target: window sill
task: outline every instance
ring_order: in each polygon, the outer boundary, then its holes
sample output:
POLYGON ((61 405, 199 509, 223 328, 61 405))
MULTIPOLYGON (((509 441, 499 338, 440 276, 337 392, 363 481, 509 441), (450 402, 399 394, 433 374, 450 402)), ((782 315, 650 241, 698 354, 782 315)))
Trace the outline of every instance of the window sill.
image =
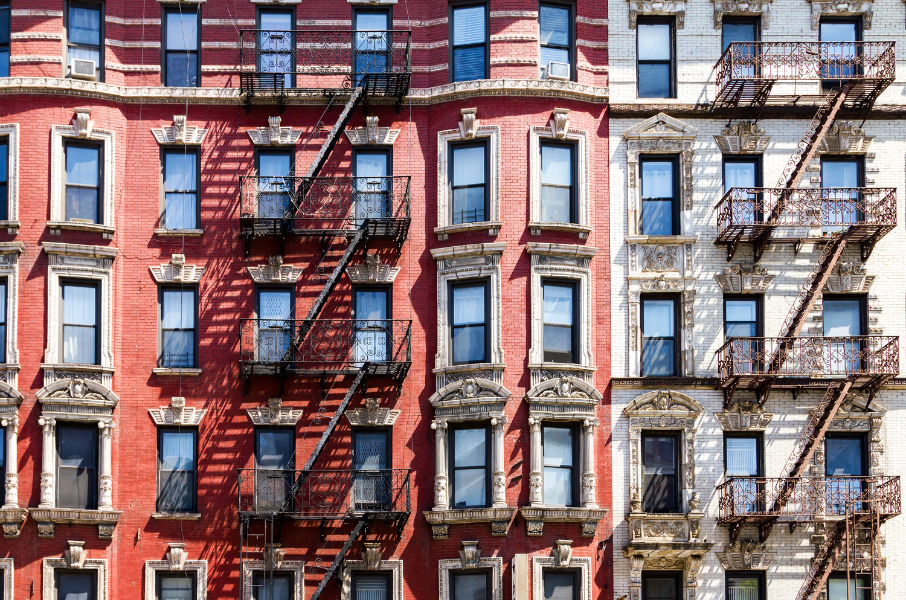
POLYGON ((530 222, 528 225, 531 235, 541 235, 543 231, 557 231, 577 233, 580 239, 587 239, 593 228, 590 226, 573 223, 539 222, 530 222))
POLYGON ((449 525, 454 524, 482 523, 491 522, 491 536, 506 537, 508 525, 517 511, 517 507, 485 507, 483 508, 461 509, 431 510, 422 512, 432 528, 433 539, 438 540, 448 539, 449 525))
POLYGON ((161 520, 195 521, 200 520, 201 516, 201 513, 152 513, 151 515, 152 519, 161 520))
POLYGON ((594 373, 597 369, 593 366, 588 366, 575 363, 544 362, 540 363, 528 363, 528 369, 543 369, 549 371, 567 371, 581 373, 594 373))
POLYGON ((30 513, 32 517, 38 524, 38 537, 45 538, 54 537, 55 524, 70 524, 97 525, 99 539, 112 539, 115 526, 122 515, 122 511, 112 511, 90 510, 63 508, 39 508, 31 509, 30 513))
POLYGON ((112 374, 115 372, 115 368, 92 364, 70 363, 41 363, 40 366, 42 369, 58 371, 66 371, 90 373, 103 373, 112 374))
POLYGON ((440 227, 436 227, 434 231, 440 241, 448 239, 449 234, 471 232, 483 230, 487 229, 489 237, 498 235, 503 223, 499 221, 483 221, 456 225, 448 225, 440 227))
POLYGON ((526 521, 527 535, 531 537, 537 537, 543 535, 543 527, 545 523, 582 523, 582 537, 595 537, 598 523, 605 518, 608 509, 582 507, 552 507, 534 506, 520 508, 520 513, 526 521))
POLYGON ((20 226, 20 221, 10 221, 0 221, 0 229, 5 228, 7 229, 7 233, 11 235, 16 235, 20 226))
POLYGON ((112 239, 115 232, 115 227, 101 224, 91 223, 85 223, 70 221, 49 221, 46 226, 51 230, 51 234, 58 235, 61 230, 67 230, 102 233, 105 239, 112 239))
POLYGON ((202 368, 167 368, 160 367, 152 369, 152 374, 163 377, 172 376, 199 377, 202 373, 202 368))
POLYGON ((698 240, 697 236, 691 235, 654 236, 642 235, 630 235, 626 237, 626 243, 660 244, 671 244, 694 243, 698 240))
POLYGON ((2 522, 4 538, 9 539, 15 539, 20 536, 22 527, 28 515, 28 510, 24 508, 0 508, 0 524, 2 522))
POLYGON ((200 237, 204 234, 202 229, 154 229, 154 235, 162 237, 200 237))

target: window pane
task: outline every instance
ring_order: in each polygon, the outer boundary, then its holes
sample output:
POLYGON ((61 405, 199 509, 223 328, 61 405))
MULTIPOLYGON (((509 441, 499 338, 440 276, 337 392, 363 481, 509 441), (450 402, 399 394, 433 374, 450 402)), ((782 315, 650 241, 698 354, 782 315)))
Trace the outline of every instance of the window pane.
POLYGON ((865 588, 870 588, 870 580, 868 576, 861 575, 852 577, 849 581, 849 594, 847 594, 847 579, 844 577, 832 577, 828 580, 827 589, 827 600, 870 600, 871 596, 871 590, 865 588))
POLYGON ((542 183, 568 186, 572 184, 572 147, 543 145, 541 148, 541 179, 542 183))
POLYGON ((454 508, 460 508, 472 506, 484 506, 486 503, 486 470, 482 468, 480 469, 462 469, 454 471, 454 498, 453 502, 454 508))
POLYGON ((669 63, 662 63, 658 64, 638 64, 638 96, 641 98, 666 98, 671 97, 670 67, 669 63))
POLYGON ((754 300, 727 300, 725 304, 725 319, 728 321, 734 321, 755 322, 757 319, 757 302, 754 300))
POLYGON ((161 468, 170 471, 195 471, 195 433, 191 431, 181 432, 167 431, 161 433, 161 468))
POLYGON ((479 466, 484 467, 486 463, 486 430, 483 428, 479 429, 460 429, 454 430, 454 445, 455 449, 454 458, 454 467, 462 467, 479 466))
POLYGON ((255 600, 291 600, 295 597, 292 591, 293 585, 293 576, 281 573, 274 573, 265 575, 259 572, 253 577, 253 593, 252 595, 255 600))
POLYGON ((571 327, 562 326, 544 325, 543 330, 543 334, 545 357, 545 361, 560 362, 572 362, 573 336, 571 327), (562 354, 563 356, 554 357, 552 353, 562 354))
POLYGON ((193 590, 193 576, 189 574, 174 574, 172 575, 162 575, 160 581, 160 600, 193 600, 192 594, 193 590))
POLYGON ((59 600, 92 600, 95 596, 95 579, 92 574, 82 573, 58 572, 56 575, 59 594, 59 600))
POLYGON ((387 303, 388 298, 386 290, 378 289, 359 289, 355 291, 355 315, 357 319, 374 320, 383 320, 388 318, 387 303))
POLYGON ((485 25, 485 6, 470 7, 454 9, 453 15, 454 21, 453 42, 454 46, 482 43, 486 42, 485 25))
POLYGON ((459 186, 485 184, 485 151, 486 147, 483 145, 476 146, 458 147, 453 147, 453 185, 457 187, 459 186))
POLYGON ((675 313, 675 304, 673 300, 666 299, 660 300, 649 299, 643 301, 644 337, 673 337, 675 334, 675 327, 674 323, 675 313))
POLYGON ((98 169, 99 153, 99 148, 95 147, 84 147, 71 145, 66 147, 66 172, 67 184, 75 184, 82 185, 97 186, 99 182, 99 173, 98 169))
MULTIPOLYGON (((289 290, 260 290, 259 295, 259 318, 265 320, 275 320, 280 322, 276 325, 282 325, 282 322, 290 318, 291 310, 291 301, 292 295, 289 290)), ((261 327, 269 326, 262 322, 261 327)))
MULTIPOLYGON (((285 153, 261 153, 259 156, 259 176, 266 177, 284 177, 288 176, 291 168, 291 158, 289 154, 285 153)), ((282 184, 282 179, 278 184, 282 184)))
POLYGON ((168 290, 163 290, 163 307, 162 324, 164 328, 171 329, 194 329, 195 323, 195 295, 194 290, 168 290))
POLYGON ((58 506, 64 508, 95 509, 97 486, 97 457, 98 429, 94 427, 62 426, 57 427, 57 459, 58 463, 57 500, 58 506))
POLYGON ((91 8, 71 6, 69 9, 69 19, 68 40, 73 43, 100 46, 100 10, 91 8))
POLYGON ((549 44, 566 46, 570 44, 569 33, 570 28, 569 9, 564 7, 557 6, 541 5, 539 14, 540 28, 540 42, 543 46, 549 44))
POLYGON ((376 432, 369 432, 360 430, 355 432, 355 447, 354 451, 355 467, 356 470, 380 470, 387 469, 388 465, 388 434, 382 431, 376 432))
POLYGON ((166 26, 167 46, 167 50, 197 50, 197 12, 191 12, 187 9, 181 9, 167 12, 166 26))
POLYGON ((726 475, 729 477, 758 477, 758 440, 755 438, 743 438, 734 437, 726 439, 726 475))
POLYGON ((386 177, 388 174, 388 154, 384 152, 356 152, 355 177, 386 177))
POLYGON ((465 326, 455 327, 453 331, 453 359, 455 363, 462 363, 481 362, 485 360, 486 338, 484 325, 465 326))
POLYGON ((8 44, 10 40, 10 10, 9 3, 4 3, 4 5, 0 5, 0 44, 8 44))
POLYGON ((733 162, 724 162, 724 181, 725 193, 734 187, 745 188, 752 188, 756 187, 756 162, 733 162))
POLYGON ((256 467, 262 469, 287 469, 292 458, 293 444, 293 432, 286 430, 274 430, 260 429, 255 431, 258 439, 256 467))
POLYGON ((670 577, 646 577, 644 581, 644 586, 645 600, 676 600, 678 591, 676 578, 670 577))
POLYGON ((466 48, 454 48, 453 56, 454 58, 454 81, 465 81, 481 79, 485 78, 485 58, 486 46, 477 46, 466 48))
POLYGON ((854 42, 858 40, 857 22, 846 22, 822 21, 820 24, 820 41, 825 42, 854 42))
POLYGON ((0 183, 6 184, 8 181, 8 163, 9 159, 8 150, 8 142, 0 140, 0 183))
POLYGON ((292 12, 260 12, 260 29, 271 31, 289 31, 293 30, 292 21, 292 12))
POLYGON ((861 302, 857 300, 824 300, 823 305, 823 323, 824 335, 830 337, 845 337, 861 335, 861 302))
POLYGON ((827 188, 851 188, 859 186, 859 176, 860 166, 858 162, 852 161, 839 161, 823 160, 821 166, 822 187, 827 188))
POLYGON ((561 506, 570 506, 573 504, 572 497, 572 472, 568 469, 560 468, 544 467, 543 478, 543 495, 545 504, 561 506))
POLYGON ((97 316, 96 311, 96 296, 97 288, 90 286, 64 285, 63 289, 64 311, 64 323, 68 324, 87 325, 95 325, 97 316))
POLYGON ((165 192, 192 192, 196 191, 197 174, 197 155, 194 152, 190 153, 169 153, 165 154, 164 177, 165 192))
POLYGON ((573 466, 573 430, 569 427, 544 427, 543 432, 543 449, 544 465, 557 467, 564 466, 573 466))
POLYGON ((665 198, 673 198, 675 189, 674 184, 674 161, 644 161, 641 166, 642 170, 642 199, 665 198))
POLYGON ((477 285, 479 286, 458 287, 453 288, 453 325, 476 324, 483 324, 485 321, 485 285, 477 285))
POLYGON ((198 55, 192 51, 192 53, 168 51, 166 57, 167 62, 166 69, 166 86, 175 87, 197 87, 197 65, 198 55))
POLYGON ((171 229, 193 229, 197 228, 197 218, 196 199, 197 197, 195 193, 167 193, 165 197, 165 210, 163 218, 163 223, 166 228, 171 229))
POLYGON ((355 577, 355 583, 356 595, 354 600, 387 600, 388 596, 388 578, 381 576, 369 576, 358 574, 355 577))
POLYGON ((572 286, 568 286, 549 284, 544 284, 543 289, 544 323, 552 324, 573 325, 573 295, 574 289, 572 286))
POLYGON ((643 376, 673 376, 675 372, 675 353, 673 340, 645 340, 643 346, 643 376))
POLYGON ((486 573, 459 573, 453 572, 454 600, 488 600, 488 579, 486 573))
POLYGON ((194 510, 194 473, 188 472, 176 472, 160 471, 160 497, 158 501, 158 508, 164 512, 190 512, 194 510))
POLYGON ((82 469, 93 469, 96 465, 96 452, 97 440, 96 429, 89 427, 81 427, 59 426, 57 434, 59 439, 58 446, 58 457, 60 466, 74 467, 82 469))
POLYGON ((554 62, 570 64, 569 49, 542 46, 540 49, 540 65, 542 70, 547 69, 549 63, 554 62))
POLYGON ((638 29, 638 60, 670 60, 671 54, 670 24, 666 23, 639 23, 637 27, 638 29))
POLYGON ((454 189, 453 195, 453 224, 458 224, 483 221, 486 220, 484 208, 485 204, 485 186, 454 189))
POLYGON ((746 22, 736 22, 724 19, 722 27, 722 51, 725 51, 730 44, 736 42, 753 42, 757 41, 757 25, 754 21, 746 22))
POLYGON ((79 220, 88 221, 94 223, 98 222, 98 192, 97 188, 89 188, 67 187, 66 192, 66 216, 67 220, 79 220))
POLYGON ((77 47, 69 47, 69 57, 70 61, 74 59, 94 61, 97 69, 100 65, 100 53, 98 49, 77 47))
POLYGON ((96 364, 96 335, 94 327, 76 326, 68 326, 64 325, 64 363, 87 364, 96 364))
POLYGON ((676 438, 672 436, 665 436, 647 435, 643 437, 644 465, 644 473, 675 475, 676 473, 676 455, 675 444, 676 438))
POLYGON ((673 217, 673 205, 672 201, 657 201, 643 200, 642 205, 642 233, 646 235, 674 235, 673 217))
POLYGON ((570 572, 564 573, 558 573, 547 571, 543 574, 544 592, 544 600, 574 600, 575 574, 570 572))
POLYGON ((8 77, 10 73, 9 68, 9 52, 8 48, 0 49, 0 77, 8 77))
POLYGON ((843 476, 863 476, 863 440, 859 438, 845 438, 829 437, 825 439, 826 459, 826 475, 834 477, 843 476))
POLYGON ((541 192, 542 199, 541 214, 541 222, 567 223, 571 222, 571 200, 569 188, 557 187, 542 185, 541 192))

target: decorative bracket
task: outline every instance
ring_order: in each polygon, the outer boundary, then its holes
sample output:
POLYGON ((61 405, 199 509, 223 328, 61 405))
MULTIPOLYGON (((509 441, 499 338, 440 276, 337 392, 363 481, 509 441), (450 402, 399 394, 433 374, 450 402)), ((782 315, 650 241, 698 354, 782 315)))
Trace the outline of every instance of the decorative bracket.
POLYGON ((475 137, 479 126, 479 121, 477 118, 477 108, 468 108, 464 109, 461 109, 462 120, 459 125, 460 132, 463 139, 471 139, 475 137))
POLYGON ((401 130, 378 126, 378 116, 374 115, 370 115, 366 117, 366 126, 352 129, 347 129, 344 131, 347 137, 353 146, 368 145, 392 145, 396 140, 399 135, 401 130))
POLYGON ((268 127, 259 127, 247 131, 254 145, 291 146, 297 144, 302 134, 302 130, 289 127, 281 127, 281 116, 273 116, 268 118, 268 127))
POLYGON ((84 547, 85 543, 84 541, 67 541, 69 546, 65 553, 67 567, 71 569, 79 569, 83 568, 87 555, 87 551, 84 547))
POLYGON ((150 267, 151 273, 157 283, 182 283, 193 284, 198 283, 205 271, 205 267, 200 267, 196 265, 186 264, 185 254, 172 254, 170 264, 161 264, 157 267, 150 267))
POLYGON ((82 138, 90 138, 93 129, 94 123, 90 118, 91 108, 85 107, 75 108, 75 116, 72 122, 77 137, 82 138))

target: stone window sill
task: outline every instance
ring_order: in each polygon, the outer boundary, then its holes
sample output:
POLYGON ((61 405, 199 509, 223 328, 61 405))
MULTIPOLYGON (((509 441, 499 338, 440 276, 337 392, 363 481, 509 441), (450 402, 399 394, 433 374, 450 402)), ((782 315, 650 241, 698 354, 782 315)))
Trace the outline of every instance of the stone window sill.
POLYGON ((543 231, 557 231, 577 233, 580 239, 587 239, 593 228, 591 226, 572 223, 538 222, 530 222, 528 226, 531 235, 541 235, 543 231))
POLYGON ((650 236, 648 235, 630 235, 626 237, 627 243, 654 244, 669 244, 694 243, 698 240, 697 236, 691 235, 650 236))
POLYGON ((165 229, 159 228, 154 230, 154 235, 162 237, 201 237, 203 234, 203 229, 165 229))
POLYGON ((517 507, 487 507, 485 508, 433 510, 423 512, 432 529, 433 539, 438 540, 448 539, 449 525, 454 524, 482 523, 489 522, 491 526, 491 536, 506 537, 508 525, 517 511, 517 507))
POLYGON ((9 508, 5 507, 0 509, 0 525, 2 523, 4 538, 9 539, 14 539, 20 536, 22 527, 28 515, 28 510, 24 508, 9 508))
POLYGON ((543 535, 543 524, 552 522, 563 523, 582 523, 582 537, 595 537, 598 522, 604 519, 608 511, 607 509, 579 507, 548 507, 534 506, 520 508, 520 512, 526 522, 528 536, 537 537, 543 535))
POLYGON ((174 376, 197 377, 202 374, 202 368, 166 368, 160 367, 158 368, 153 368, 152 373, 160 377, 174 376))
POLYGON ((489 236, 494 236, 498 235, 503 223, 499 221, 482 221, 480 222, 469 223, 454 225, 448 225, 440 227, 436 227, 434 230, 439 240, 444 240, 448 239, 449 234, 470 232, 483 230, 487 230, 489 236))
POLYGON ((66 371, 92 373, 105 373, 112 374, 115 372, 115 368, 98 365, 75 363, 41 363, 40 366, 43 369, 48 369, 58 371, 66 371))
POLYGON ((38 537, 54 537, 55 524, 70 524, 97 525, 99 539, 112 539, 115 526, 122 515, 122 511, 109 511, 62 508, 34 508, 29 512, 38 525, 38 537))
POLYGON ((96 223, 85 223, 73 221, 50 221, 46 223, 52 234, 59 234, 62 229, 68 230, 92 232, 102 233, 105 239, 112 239, 115 232, 115 227, 96 223))
POLYGON ((168 520, 191 521, 196 521, 201 519, 201 513, 151 513, 151 518, 158 520, 168 520))
POLYGON ((5 228, 7 229, 7 233, 11 235, 16 235, 20 226, 20 222, 16 221, 2 220, 0 223, 0 229, 5 228))

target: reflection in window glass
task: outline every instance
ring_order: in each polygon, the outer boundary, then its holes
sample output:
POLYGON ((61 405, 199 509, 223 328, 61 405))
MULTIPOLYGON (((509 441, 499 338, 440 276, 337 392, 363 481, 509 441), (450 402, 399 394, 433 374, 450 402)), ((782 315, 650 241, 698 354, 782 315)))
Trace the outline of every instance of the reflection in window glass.
POLYGON ((460 508, 487 506, 488 478, 488 439, 486 427, 453 429, 453 508, 460 508))
POLYGON ((487 78, 487 56, 486 5, 482 5, 457 7, 453 8, 452 39, 453 64, 452 73, 454 82, 487 78))

